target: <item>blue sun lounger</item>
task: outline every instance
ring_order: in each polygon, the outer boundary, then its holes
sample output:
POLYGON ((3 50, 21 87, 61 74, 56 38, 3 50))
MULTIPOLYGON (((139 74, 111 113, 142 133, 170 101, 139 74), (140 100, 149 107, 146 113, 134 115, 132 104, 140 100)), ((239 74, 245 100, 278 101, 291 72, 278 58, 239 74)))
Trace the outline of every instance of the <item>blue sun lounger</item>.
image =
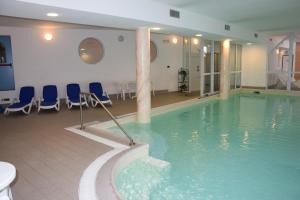
POLYGON ((39 100, 38 105, 38 111, 39 113, 41 109, 56 109, 58 112, 60 109, 60 100, 59 102, 57 87, 54 85, 47 85, 43 87, 43 95, 42 99, 39 100))
MULTIPOLYGON (((93 82, 89 84, 89 89, 90 93, 94 93, 101 102, 101 103, 105 104, 109 104, 112 105, 112 102, 106 92, 104 92, 102 86, 100 82, 93 82)), ((94 98, 96 97, 91 96, 91 103, 93 107, 96 107, 99 102, 94 98)))
MULTIPOLYGON (((73 105, 74 106, 80 106, 80 88, 79 84, 75 83, 72 83, 67 85, 67 91, 66 102, 68 109, 71 109, 73 105)), ((82 99, 81 97, 81 103, 87 107, 89 107, 87 101, 86 97, 85 95, 82 99)))
POLYGON ((7 114, 10 112, 14 112, 21 111, 26 114, 29 114, 31 111, 32 106, 34 102, 34 97, 35 93, 34 91, 34 87, 30 86, 25 86, 20 89, 19 100, 18 102, 12 104, 8 107, 5 110, 5 114, 7 114))

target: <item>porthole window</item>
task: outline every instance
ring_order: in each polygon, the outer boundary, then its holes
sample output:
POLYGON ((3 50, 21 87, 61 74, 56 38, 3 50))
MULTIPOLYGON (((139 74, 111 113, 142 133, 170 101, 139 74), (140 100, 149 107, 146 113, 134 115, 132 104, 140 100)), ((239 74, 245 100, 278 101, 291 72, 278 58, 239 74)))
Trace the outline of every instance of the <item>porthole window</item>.
POLYGON ((103 58, 104 54, 104 49, 102 44, 98 39, 89 37, 81 41, 81 42, 78 49, 81 60, 88 64, 95 64, 97 63, 103 58))
POLYGON ((157 57, 158 51, 157 53, 157 48, 156 44, 152 41, 150 41, 150 61, 153 62, 157 57))

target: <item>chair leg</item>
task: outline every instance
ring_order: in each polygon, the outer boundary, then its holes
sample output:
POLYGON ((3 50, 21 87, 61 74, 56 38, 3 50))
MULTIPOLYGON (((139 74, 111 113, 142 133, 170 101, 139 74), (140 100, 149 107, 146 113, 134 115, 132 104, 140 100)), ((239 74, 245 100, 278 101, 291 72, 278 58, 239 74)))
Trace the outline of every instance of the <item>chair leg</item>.
POLYGON ((57 103, 55 107, 56 111, 59 111, 60 109, 60 107, 58 103, 57 103))
POLYGON ((96 107, 96 102, 95 104, 94 99, 91 99, 91 101, 92 107, 96 107))

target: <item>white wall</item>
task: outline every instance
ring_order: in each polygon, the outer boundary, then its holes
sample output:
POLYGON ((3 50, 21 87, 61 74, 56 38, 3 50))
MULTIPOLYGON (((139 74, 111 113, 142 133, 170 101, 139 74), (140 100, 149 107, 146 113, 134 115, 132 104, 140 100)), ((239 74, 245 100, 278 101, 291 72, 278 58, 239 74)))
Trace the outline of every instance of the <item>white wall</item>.
MULTIPOLYGON (((115 93, 115 88, 113 82, 135 81, 135 31, 105 30, 90 30, 62 29, 47 31, 43 29, 31 28, 0 27, 0 35, 11 35, 12 41, 14 69, 16 87, 16 91, 6 92, 0 92, 0 98, 17 96, 18 91, 21 86, 30 85, 35 86, 36 92, 36 96, 40 96, 41 92, 42 86, 48 84, 54 84, 58 86, 60 97, 65 97, 65 88, 67 83, 76 82, 80 83, 83 90, 87 90, 89 81, 101 81, 107 89, 109 93, 115 93), (104 57, 100 62, 94 65, 85 64, 78 55, 78 44, 87 37, 94 37, 100 39, 105 49, 104 57), (50 31, 53 35, 53 40, 47 41, 43 39, 43 34, 50 31), (118 35, 123 35, 125 39, 122 43, 118 41, 118 35)), ((156 89, 173 91, 177 89, 177 71, 182 62, 182 46, 180 42, 176 45, 171 43, 167 44, 163 43, 163 40, 172 37, 164 35, 153 35, 152 40, 157 44, 158 50, 158 57, 151 65, 151 70, 152 80, 154 80, 156 89), (172 67, 167 69, 167 64, 172 67)))
POLYGON ((267 86, 266 85, 266 79, 267 57, 267 46, 263 45, 257 45, 259 44, 255 45, 244 45, 242 51, 242 86, 263 87, 267 86))

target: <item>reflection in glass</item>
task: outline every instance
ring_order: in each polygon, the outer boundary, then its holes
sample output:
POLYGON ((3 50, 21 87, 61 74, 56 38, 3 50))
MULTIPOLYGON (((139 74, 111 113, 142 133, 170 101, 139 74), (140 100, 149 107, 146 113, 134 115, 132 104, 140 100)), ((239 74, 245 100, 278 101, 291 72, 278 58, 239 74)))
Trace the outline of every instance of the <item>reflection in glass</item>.
POLYGON ((79 50, 78 48, 80 58, 86 63, 89 64, 95 64, 99 62, 103 57, 104 53, 104 49, 102 43, 98 40, 94 38, 87 38, 83 40, 82 40, 79 46, 79 50))

